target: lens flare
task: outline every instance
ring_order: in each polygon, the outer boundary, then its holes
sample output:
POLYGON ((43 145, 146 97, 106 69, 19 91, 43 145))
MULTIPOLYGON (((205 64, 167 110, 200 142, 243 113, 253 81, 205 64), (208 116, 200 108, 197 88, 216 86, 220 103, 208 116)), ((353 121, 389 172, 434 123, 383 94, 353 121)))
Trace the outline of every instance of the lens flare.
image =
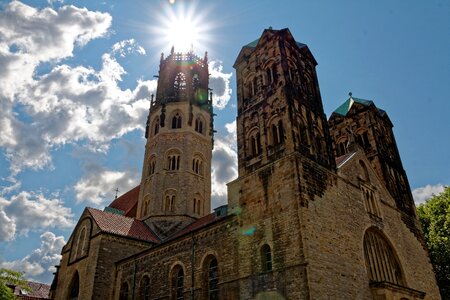
POLYGON ((214 27, 211 23, 207 22, 206 17, 208 10, 203 7, 201 11, 194 2, 169 1, 169 3, 163 7, 162 13, 157 16, 157 20, 158 24, 152 27, 153 34, 158 37, 157 43, 162 45, 163 49, 170 49, 172 46, 176 52, 187 52, 194 49, 202 51, 206 50, 208 45, 206 45, 210 39, 209 36, 209 30, 214 27))

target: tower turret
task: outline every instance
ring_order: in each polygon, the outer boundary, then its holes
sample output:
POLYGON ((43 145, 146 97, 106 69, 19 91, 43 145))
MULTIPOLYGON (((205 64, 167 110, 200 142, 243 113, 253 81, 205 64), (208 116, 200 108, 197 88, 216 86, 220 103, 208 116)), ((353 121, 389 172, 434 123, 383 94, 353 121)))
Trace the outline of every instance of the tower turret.
POLYGON ((167 236, 174 230, 198 218, 210 213, 211 175, 212 137, 213 133, 212 104, 211 95, 208 100, 208 68, 207 55, 202 59, 191 52, 185 53, 176 53, 173 48, 168 57, 161 56, 156 98, 152 98, 147 122, 146 135, 147 140, 143 166, 137 216, 142 219, 158 234, 167 236))

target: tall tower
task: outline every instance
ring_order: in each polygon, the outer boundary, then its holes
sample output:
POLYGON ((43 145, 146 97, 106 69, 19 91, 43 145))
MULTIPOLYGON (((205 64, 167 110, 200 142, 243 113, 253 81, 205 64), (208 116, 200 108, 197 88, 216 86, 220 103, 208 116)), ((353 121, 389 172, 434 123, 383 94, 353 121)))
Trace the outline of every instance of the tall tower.
POLYGON ((349 93, 349 98, 332 113, 328 122, 334 145, 334 149, 336 156, 341 156, 349 152, 347 145, 351 144, 353 140, 363 149, 372 166, 384 183, 389 192, 394 199, 397 207, 402 213, 402 219, 408 227, 421 240, 423 238, 419 228, 420 228, 415 212, 415 206, 405 170, 403 168, 402 163, 393 132, 393 125, 389 117, 385 111, 376 107, 373 101, 353 97, 352 93, 349 93))
POLYGON ((146 145, 138 204, 137 217, 143 219, 161 237, 167 236, 172 232, 192 221, 209 213, 211 209, 210 199, 211 189, 211 167, 213 124, 211 94, 208 100, 208 68, 207 53, 202 59, 190 52, 186 53, 175 53, 173 47, 170 54, 166 59, 161 53, 156 99, 152 99, 147 123, 146 134, 147 141, 146 145))
POLYGON ((331 170, 335 167, 334 157, 326 119, 323 109, 315 67, 317 63, 306 45, 295 41, 288 29, 276 30, 270 28, 265 30, 260 38, 243 47, 234 65, 237 76, 237 94, 238 114, 237 119, 239 176, 243 176, 265 165, 291 153, 299 153, 308 158, 331 170))

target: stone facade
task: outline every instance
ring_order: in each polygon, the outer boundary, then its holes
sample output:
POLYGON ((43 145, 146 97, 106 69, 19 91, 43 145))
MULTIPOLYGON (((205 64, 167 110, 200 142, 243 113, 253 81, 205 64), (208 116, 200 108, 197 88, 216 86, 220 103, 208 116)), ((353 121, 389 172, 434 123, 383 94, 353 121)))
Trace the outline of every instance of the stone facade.
MULTIPOLYGON (((80 299, 362 299, 441 299, 418 224, 414 206, 392 133, 392 124, 384 117, 385 123, 361 122, 369 113, 380 114, 375 105, 349 103, 344 109, 338 109, 328 123, 324 113, 315 69, 316 61, 306 45, 296 42, 288 29, 274 30, 270 28, 264 31, 261 38, 243 47, 236 61, 237 95, 238 178, 228 184, 228 205, 217 208, 209 215, 212 125, 203 134, 195 130, 195 115, 212 124, 211 99, 207 99, 205 106, 199 104, 189 86, 181 98, 172 91, 184 63, 169 66, 176 55, 173 51, 167 59, 162 58, 157 97, 152 103, 147 126, 147 144, 139 195, 134 201, 138 203, 137 216, 133 219, 118 215, 115 222, 103 223, 100 215, 109 220, 114 214, 86 210, 63 251, 63 258, 53 286, 53 299, 68 299, 68 290, 80 299), (362 145, 358 146, 358 137, 351 133, 356 125, 367 130, 375 128, 375 123, 390 130, 390 144, 381 146, 376 134, 361 137, 362 145), (395 182, 384 176, 383 169, 393 168, 404 185, 396 188, 395 182), (83 244, 83 228, 95 227, 99 224, 99 233, 90 233, 88 250, 83 244), (203 177, 195 173, 196 153, 205 165, 203 177), (192 200, 197 192, 206 206, 199 212, 192 200), (177 191, 174 207, 166 193, 168 189, 177 191), (177 112, 184 116, 179 128, 173 117, 177 112), (115 234, 116 223, 132 225, 115 234), (169 158, 174 148, 181 153, 180 160, 169 158), (343 153, 338 153, 344 134, 347 138, 343 153), (79 281, 78 291, 72 288, 77 277, 79 281), (364 149, 365 139, 374 143, 364 149), (400 199, 400 191, 408 191, 407 195, 400 199), (372 155, 368 150, 380 149, 372 155), (95 217, 90 223, 90 213, 95 217)), ((105 209, 120 215, 119 207, 134 207, 128 196, 114 201, 114 207, 105 209)), ((174 61, 187 61, 206 65, 206 58, 202 61, 187 54, 174 61)), ((199 76, 200 86, 207 92, 207 78, 199 76)))

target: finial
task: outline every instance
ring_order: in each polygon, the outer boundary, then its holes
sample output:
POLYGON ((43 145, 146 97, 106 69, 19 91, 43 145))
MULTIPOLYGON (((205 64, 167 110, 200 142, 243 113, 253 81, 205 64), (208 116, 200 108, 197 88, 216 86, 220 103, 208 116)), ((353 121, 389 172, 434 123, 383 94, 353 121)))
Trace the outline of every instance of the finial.
POLYGON ((352 97, 352 92, 349 92, 348 94, 351 99, 352 97))
POLYGON ((160 61, 162 62, 164 59, 164 54, 165 53, 161 52, 160 61))
POLYGON ((172 46, 171 50, 171 54, 174 54, 174 46, 172 46))
POLYGON ((205 50, 204 61, 207 62, 208 58, 208 52, 206 51, 205 50))
POLYGON ((195 52, 193 50, 193 43, 191 43, 190 48, 190 53, 191 53, 195 52))
POLYGON ((115 191, 115 199, 117 199, 119 190, 117 187, 114 191, 115 191))

